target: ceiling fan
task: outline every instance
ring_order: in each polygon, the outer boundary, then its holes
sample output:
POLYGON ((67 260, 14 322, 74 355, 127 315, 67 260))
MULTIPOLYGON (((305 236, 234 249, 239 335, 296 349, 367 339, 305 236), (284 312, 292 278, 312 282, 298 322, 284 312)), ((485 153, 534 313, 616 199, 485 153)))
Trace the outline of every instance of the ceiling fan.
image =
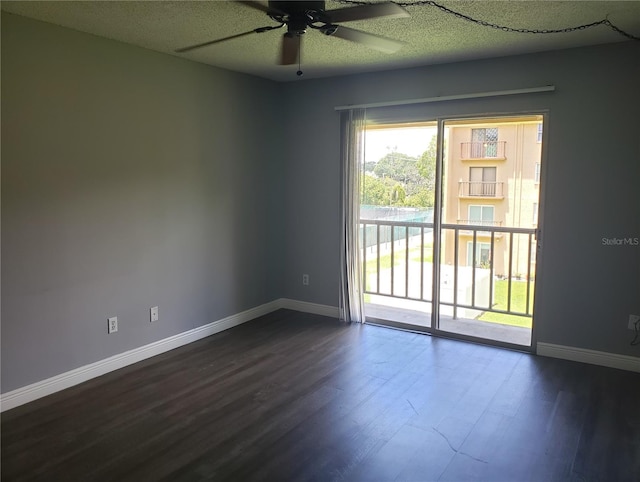
MULTIPOLYGON (((287 26, 287 31, 283 36, 281 47, 280 64, 284 66, 299 63, 302 36, 309 28, 317 30, 326 35, 340 38, 361 44, 370 48, 387 53, 394 53, 402 47, 403 42, 355 29, 344 27, 338 23, 384 17, 391 18, 409 17, 409 13, 402 7, 391 2, 368 4, 331 10, 325 10, 325 1, 273 1, 269 0, 268 5, 257 1, 242 1, 238 2, 252 8, 264 12, 279 25, 261 27, 242 33, 177 49, 176 53, 182 53, 255 33, 261 33, 287 26)), ((303 75, 299 70, 297 75, 303 75)))

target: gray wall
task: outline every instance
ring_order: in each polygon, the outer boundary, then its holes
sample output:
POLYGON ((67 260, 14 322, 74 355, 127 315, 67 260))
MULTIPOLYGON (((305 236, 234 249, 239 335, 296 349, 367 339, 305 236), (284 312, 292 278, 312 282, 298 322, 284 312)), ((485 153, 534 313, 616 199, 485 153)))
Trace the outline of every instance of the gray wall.
POLYGON ((348 77, 277 84, 2 13, 2 393, 202 325, 280 297, 336 306, 338 297, 339 251, 339 126, 335 105, 527 87, 554 84, 556 93, 426 105, 424 116, 548 110, 549 154, 543 173, 547 178, 544 205, 545 238, 535 324, 539 341, 638 356, 638 348, 629 347, 628 313, 640 313, 640 247, 602 247, 601 237, 640 237, 640 143, 638 44, 630 43, 348 77), (106 317, 119 316, 120 332, 106 335, 106 317), (148 308, 160 306, 160 322, 148 323, 148 308), (301 273, 311 274, 311 286, 301 286, 301 273))
POLYGON ((545 236, 541 262, 535 328, 538 341, 629 355, 640 356, 640 347, 630 347, 632 332, 627 329, 628 313, 640 314, 640 246, 603 247, 602 237, 640 237, 640 87, 640 46, 634 42, 407 70, 294 83, 288 86, 289 111, 287 130, 290 136, 287 193, 287 265, 285 297, 332 305, 337 303, 339 268, 339 141, 338 116, 332 106, 551 85, 558 89, 553 93, 422 105, 420 109, 425 119, 449 115, 548 111, 548 158, 542 174, 547 176, 543 215, 545 236), (303 287, 299 279, 302 272, 311 274, 311 286, 303 287))
POLYGON ((217 69, 2 12, 2 393, 249 309, 280 296, 281 237, 283 220, 270 214, 282 208, 280 128, 274 121, 279 84, 217 69), (107 335, 107 316, 119 316, 119 333, 107 335), (152 325, 148 320, 150 306, 160 308, 160 320, 152 325))

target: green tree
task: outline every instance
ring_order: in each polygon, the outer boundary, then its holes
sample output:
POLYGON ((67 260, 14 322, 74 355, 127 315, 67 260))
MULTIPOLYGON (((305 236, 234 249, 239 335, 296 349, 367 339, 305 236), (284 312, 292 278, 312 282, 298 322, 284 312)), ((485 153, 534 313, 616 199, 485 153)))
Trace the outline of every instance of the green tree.
POLYGON ((419 181, 420 175, 417 168, 417 158, 396 151, 392 151, 387 154, 376 163, 373 172, 380 178, 390 178, 403 184, 403 186, 419 181))
POLYGON ((435 174, 436 162, 437 140, 436 136, 433 135, 427 149, 420 157, 417 161, 417 169, 421 177, 424 179, 425 185, 429 190, 433 191, 435 187, 435 174))
POLYGON ((394 150, 388 153, 376 163, 366 163, 362 197, 363 204, 387 206, 400 206, 421 208, 432 207, 434 197, 436 153, 436 136, 433 136, 430 141, 427 150, 418 158, 394 150))
POLYGON ((379 179, 372 175, 366 174, 363 177, 363 187, 361 195, 361 203, 367 205, 373 205, 382 206, 387 205, 387 200, 391 197, 387 194, 388 188, 383 180, 379 179))
POLYGON ((396 183, 391 189, 389 193, 390 195, 390 205, 397 206, 403 206, 406 198, 406 192, 404 188, 400 183, 396 183))
POLYGON ((369 174, 364 174, 361 196, 361 203, 366 205, 389 206, 404 206, 407 195, 405 188, 402 184, 392 179, 388 178, 381 179, 369 174))
POLYGON ((408 207, 425 208, 429 207, 433 207, 434 203, 434 191, 424 187, 419 190, 413 194, 406 197, 404 201, 404 206, 408 207))
POLYGON ((367 172, 373 172, 374 169, 377 163, 378 162, 373 162, 369 161, 371 162, 365 162, 364 165, 364 171, 367 172))

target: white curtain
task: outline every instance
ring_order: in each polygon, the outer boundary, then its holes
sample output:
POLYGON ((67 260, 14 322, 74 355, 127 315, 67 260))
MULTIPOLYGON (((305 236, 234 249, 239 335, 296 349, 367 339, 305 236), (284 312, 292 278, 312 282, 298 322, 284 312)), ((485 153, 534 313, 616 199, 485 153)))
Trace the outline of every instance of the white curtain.
POLYGON ((366 109, 354 109, 342 112, 341 117, 342 139, 341 165, 342 169, 342 181, 341 246, 341 275, 340 298, 340 316, 343 321, 361 323, 365 321, 362 273, 360 255, 359 217, 360 212, 361 173, 363 168, 366 115, 366 109))

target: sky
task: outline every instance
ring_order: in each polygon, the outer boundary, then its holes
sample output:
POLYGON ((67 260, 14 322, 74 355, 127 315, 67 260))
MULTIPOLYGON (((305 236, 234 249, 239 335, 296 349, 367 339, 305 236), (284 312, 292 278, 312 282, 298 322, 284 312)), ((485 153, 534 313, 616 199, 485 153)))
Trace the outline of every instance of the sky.
POLYGON ((366 131, 365 158, 365 162, 376 162, 393 150, 416 157, 420 156, 427 148, 432 136, 436 135, 436 127, 412 127, 408 128, 376 129, 366 131))

